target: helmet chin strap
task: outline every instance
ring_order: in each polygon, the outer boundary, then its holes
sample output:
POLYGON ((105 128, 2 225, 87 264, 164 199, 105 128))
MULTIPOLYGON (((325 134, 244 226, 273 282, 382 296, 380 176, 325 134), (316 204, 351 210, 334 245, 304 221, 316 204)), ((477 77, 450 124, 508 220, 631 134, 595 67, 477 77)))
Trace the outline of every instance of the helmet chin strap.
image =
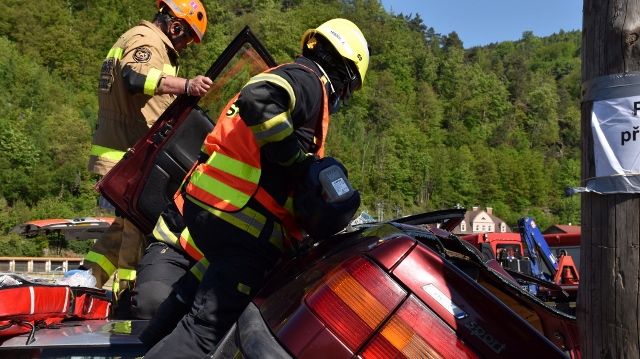
POLYGON ((342 98, 344 106, 348 105, 348 101, 352 94, 354 90, 359 86, 360 82, 360 78, 358 74, 350 65, 351 61, 344 58, 342 58, 344 65, 343 71, 340 72, 343 77, 343 85, 342 98))
POLYGON ((325 71, 322 66, 315 61, 314 62, 318 67, 321 71, 329 83, 330 87, 332 92, 331 93, 332 95, 336 93, 336 92, 333 86, 332 82, 330 78, 325 71))
POLYGON ((336 90, 334 87, 330 77, 327 74, 324 69, 318 62, 314 61, 314 62, 318 67, 320 69, 324 76, 327 80, 329 84, 331 89, 331 93, 328 97, 329 104, 329 113, 332 114, 336 112, 339 108, 340 94, 336 92, 336 90))

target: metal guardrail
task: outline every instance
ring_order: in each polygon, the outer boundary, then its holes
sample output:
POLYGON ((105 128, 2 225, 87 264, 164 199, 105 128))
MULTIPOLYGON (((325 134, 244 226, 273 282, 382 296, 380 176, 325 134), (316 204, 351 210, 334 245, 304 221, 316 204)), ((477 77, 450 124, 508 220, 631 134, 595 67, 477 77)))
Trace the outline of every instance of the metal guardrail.
POLYGON ((51 275, 53 279, 57 275, 61 276, 63 274, 68 270, 77 268, 80 264, 83 258, 68 258, 46 257, 0 257, 0 272, 9 272, 23 274, 51 275))

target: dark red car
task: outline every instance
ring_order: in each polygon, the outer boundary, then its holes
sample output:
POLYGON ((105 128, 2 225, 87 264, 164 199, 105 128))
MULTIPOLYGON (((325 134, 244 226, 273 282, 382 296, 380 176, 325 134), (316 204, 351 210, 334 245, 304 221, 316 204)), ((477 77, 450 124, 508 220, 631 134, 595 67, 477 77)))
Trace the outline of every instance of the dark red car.
POLYGON ((453 228, 464 215, 464 208, 422 214, 384 223, 365 225, 355 231, 339 234, 315 244, 301 256, 293 259, 278 270, 210 356, 214 358, 233 358, 239 350, 244 358, 549 358, 580 358, 575 318, 550 307, 525 290, 494 261, 484 262, 479 251, 445 230, 453 228))

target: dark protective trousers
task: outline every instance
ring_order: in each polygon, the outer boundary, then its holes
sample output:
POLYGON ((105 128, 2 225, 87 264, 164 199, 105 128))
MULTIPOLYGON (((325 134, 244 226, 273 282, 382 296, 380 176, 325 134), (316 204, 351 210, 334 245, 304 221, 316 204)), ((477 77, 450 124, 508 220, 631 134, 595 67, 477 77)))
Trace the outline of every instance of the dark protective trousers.
POLYGON ((272 220, 265 224, 261 236, 256 237, 211 214, 189 201, 184 201, 185 220, 197 246, 204 254, 210 264, 201 281, 188 314, 183 317, 173 331, 158 343, 146 354, 144 358, 177 358, 184 359, 205 357, 221 339, 241 314, 256 293, 261 289, 266 271, 272 268, 283 253, 269 242, 274 225, 272 220))
POLYGON ((264 276, 245 272, 247 267, 239 263, 226 263, 217 261, 210 264, 196 293, 194 302, 190 309, 188 314, 183 317, 172 332, 158 343, 146 354, 144 358, 161 358, 171 359, 204 358, 223 337, 250 302, 252 295, 239 292, 238 287, 239 280, 255 288, 260 288, 264 276))
POLYGON ((140 259, 144 245, 145 235, 130 221, 122 217, 116 217, 114 221, 98 239, 84 259, 82 265, 85 269, 91 269, 93 274, 97 279, 96 287, 101 288, 106 283, 116 270, 118 270, 120 280, 133 281, 136 276, 135 269, 140 259))
MULTIPOLYGON (((190 304, 200 281, 188 270, 198 262, 190 256, 181 248, 177 248, 162 241, 164 236, 169 234, 160 232, 167 230, 177 239, 187 226, 175 203, 171 202, 166 207, 161 214, 158 222, 162 221, 166 227, 162 231, 154 229, 147 239, 148 246, 137 268, 138 275, 132 295, 132 306, 131 311, 134 316, 141 319, 148 319, 152 318, 160 306, 177 287, 184 288, 183 298, 188 298, 190 304), (180 286, 175 283, 182 281, 180 286)), ((159 325, 160 327, 152 330, 155 334, 147 337, 148 340, 157 341, 155 337, 166 331, 163 327, 168 324, 174 326, 180 318, 187 311, 182 309, 182 314, 172 323, 162 323, 157 320, 151 322, 148 326, 159 325)))
POLYGON ((173 290, 175 284, 184 276, 184 281, 189 281, 193 284, 185 285, 185 287, 191 287, 190 291, 194 291, 197 287, 197 280, 188 270, 197 262, 185 253, 163 242, 155 241, 150 235, 148 240, 151 241, 137 267, 137 277, 134 288, 132 292, 131 309, 132 313, 136 318, 143 319, 151 319, 156 312, 161 303, 168 297, 173 290))

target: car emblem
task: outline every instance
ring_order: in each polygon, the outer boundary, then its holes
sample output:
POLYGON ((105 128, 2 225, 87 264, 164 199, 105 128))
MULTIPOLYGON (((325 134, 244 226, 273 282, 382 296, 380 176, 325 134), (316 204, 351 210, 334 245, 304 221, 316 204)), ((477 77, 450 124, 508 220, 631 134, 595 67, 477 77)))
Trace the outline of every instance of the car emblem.
POLYGON ((465 312, 441 291, 432 284, 427 284, 422 287, 422 289, 441 305, 457 319, 462 319, 468 317, 468 314, 465 312))

